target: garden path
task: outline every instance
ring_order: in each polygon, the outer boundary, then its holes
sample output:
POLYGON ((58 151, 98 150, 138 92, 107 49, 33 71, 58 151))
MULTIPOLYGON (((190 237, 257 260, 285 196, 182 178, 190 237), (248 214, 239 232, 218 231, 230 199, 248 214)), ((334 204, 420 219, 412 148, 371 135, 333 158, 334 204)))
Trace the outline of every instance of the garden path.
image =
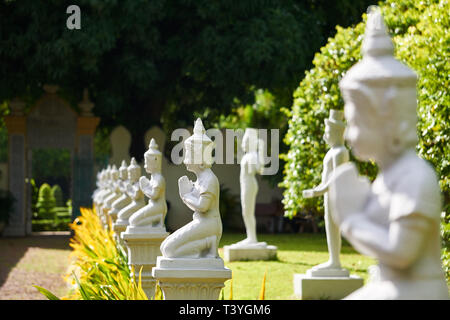
POLYGON ((67 289, 67 284, 64 282, 63 277, 69 264, 69 256, 71 249, 69 246, 70 232, 37 233, 27 237, 6 237, 0 238, 0 300, 43 300, 47 299, 32 286, 37 285, 49 290, 58 296, 65 296, 67 289))

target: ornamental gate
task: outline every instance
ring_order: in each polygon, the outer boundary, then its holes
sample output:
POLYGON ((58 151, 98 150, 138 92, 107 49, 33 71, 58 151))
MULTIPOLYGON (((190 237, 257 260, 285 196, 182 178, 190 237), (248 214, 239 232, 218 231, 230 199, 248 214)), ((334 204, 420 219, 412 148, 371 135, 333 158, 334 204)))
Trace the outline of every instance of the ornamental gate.
POLYGON ((16 200, 13 213, 9 220, 9 224, 4 231, 4 235, 17 236, 23 236, 31 233, 31 187, 28 181, 31 177, 32 159, 32 150, 38 148, 52 148, 69 149, 71 156, 71 167, 72 177, 70 197, 73 204, 72 219, 79 215, 79 206, 91 206, 91 195, 93 191, 95 182, 93 169, 94 159, 93 137, 97 126, 99 122, 99 118, 93 116, 90 111, 94 105, 89 101, 86 90, 83 101, 79 105, 82 111, 81 116, 77 114, 68 103, 56 94, 57 86, 44 86, 45 93, 34 105, 27 114, 24 114, 24 103, 17 99, 11 102, 11 115, 4 118, 8 130, 9 178, 8 186, 16 200))

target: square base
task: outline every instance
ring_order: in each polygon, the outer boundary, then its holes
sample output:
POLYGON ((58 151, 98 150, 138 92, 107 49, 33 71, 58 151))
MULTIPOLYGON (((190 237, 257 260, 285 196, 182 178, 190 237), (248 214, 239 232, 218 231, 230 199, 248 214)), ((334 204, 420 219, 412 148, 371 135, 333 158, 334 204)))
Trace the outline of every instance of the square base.
POLYGON ((277 246, 269 245, 264 247, 245 248, 245 247, 241 248, 232 246, 224 246, 224 259, 226 262, 237 261, 241 261, 264 260, 272 260, 276 259, 277 253, 277 246))
POLYGON ((297 297, 304 300, 336 300, 345 298, 349 294, 363 286, 364 280, 357 276, 351 275, 348 277, 313 277, 303 274, 294 274, 294 292, 297 297))

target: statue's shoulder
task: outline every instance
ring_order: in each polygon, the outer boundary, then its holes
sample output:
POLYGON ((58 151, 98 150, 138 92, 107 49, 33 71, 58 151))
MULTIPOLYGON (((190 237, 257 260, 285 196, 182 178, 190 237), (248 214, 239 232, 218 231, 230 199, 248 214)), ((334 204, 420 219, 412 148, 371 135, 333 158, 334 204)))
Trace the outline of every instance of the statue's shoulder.
POLYGON ((395 219, 396 218, 413 214, 417 214, 425 216, 434 220, 440 220, 441 204, 441 195, 437 176, 433 168, 429 163, 412 152, 409 152, 388 172, 385 178, 388 184, 389 190, 392 194, 392 201, 390 217, 395 219))
POLYGON ((199 184, 200 194, 206 192, 215 193, 219 192, 220 187, 218 179, 215 174, 211 171, 209 171, 208 174, 203 175, 201 179, 198 184, 199 184))

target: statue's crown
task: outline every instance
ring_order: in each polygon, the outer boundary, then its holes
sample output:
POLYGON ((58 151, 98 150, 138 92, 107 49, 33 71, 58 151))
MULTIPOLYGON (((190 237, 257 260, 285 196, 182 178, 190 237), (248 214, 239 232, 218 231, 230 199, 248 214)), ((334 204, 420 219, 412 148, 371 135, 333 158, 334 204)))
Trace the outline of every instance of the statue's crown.
POLYGON ((387 29, 382 16, 380 10, 377 6, 370 6, 367 18, 366 28, 362 45, 362 50, 363 58, 348 71, 340 82, 340 87, 344 89, 354 87, 355 83, 362 82, 385 86, 392 84, 404 86, 415 86, 417 78, 416 74, 408 67, 399 61, 394 56, 394 46, 390 36, 388 34, 387 29))
POLYGON ((137 163, 134 157, 133 156, 130 162, 130 165, 128 167, 128 169, 127 167, 129 173, 134 172, 139 172, 140 175, 141 169, 141 168, 137 163))
POLYGON ((153 155, 160 156, 163 154, 158 150, 158 146, 154 138, 152 138, 149 144, 149 148, 148 149, 145 153, 144 156, 149 155, 153 155))

